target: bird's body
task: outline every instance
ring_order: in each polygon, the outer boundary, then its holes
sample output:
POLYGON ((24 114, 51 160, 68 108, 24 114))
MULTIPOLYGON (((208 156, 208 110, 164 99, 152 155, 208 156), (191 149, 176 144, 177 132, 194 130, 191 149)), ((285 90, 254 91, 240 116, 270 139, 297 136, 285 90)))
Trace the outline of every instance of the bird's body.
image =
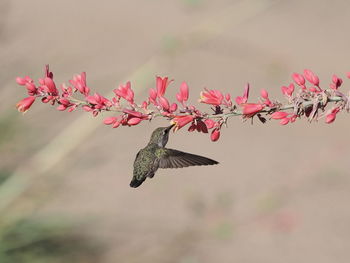
POLYGON ((218 162, 208 158, 197 155, 192 154, 183 152, 176 150, 165 148, 165 146, 168 140, 170 129, 174 126, 165 127, 157 128, 152 134, 150 141, 147 146, 139 151, 134 162, 133 178, 130 184, 130 186, 135 188, 141 185, 147 177, 152 178, 159 167, 160 168, 179 168, 191 166, 202 165, 209 165, 218 164, 218 162))

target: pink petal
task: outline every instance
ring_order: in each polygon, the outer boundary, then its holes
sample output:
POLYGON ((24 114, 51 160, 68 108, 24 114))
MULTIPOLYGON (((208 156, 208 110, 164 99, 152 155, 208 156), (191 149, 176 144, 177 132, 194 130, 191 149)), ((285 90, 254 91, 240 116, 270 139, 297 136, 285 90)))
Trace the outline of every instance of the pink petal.
POLYGON ((159 97, 159 102, 163 109, 163 110, 168 111, 170 107, 169 102, 165 97, 159 97))
POLYGON ((304 75, 307 80, 311 83, 316 86, 319 86, 319 80, 318 76, 314 74, 311 70, 307 69, 304 70, 304 75))
POLYGON ((261 97, 265 99, 268 99, 268 93, 265 89, 261 89, 261 97))
POLYGON ((216 141, 220 138, 220 129, 217 128, 213 130, 211 134, 211 141, 215 142, 216 141))
POLYGON ((273 112, 275 113, 271 114, 271 118, 276 120, 281 119, 283 119, 287 117, 288 115, 288 113, 284 112, 273 112))
POLYGON ((129 125, 135 125, 139 124, 142 120, 142 119, 135 117, 131 118, 127 121, 128 126, 129 125))
POLYGON ((106 125, 110 125, 116 122, 117 121, 117 117, 108 117, 104 119, 104 124, 106 125))
POLYGON ((305 80, 303 76, 302 75, 297 73, 293 73, 292 76, 293 79, 297 85, 302 86, 305 84, 305 80))
POLYGON ((187 101, 189 96, 189 88, 186 82, 183 82, 180 87, 180 93, 182 97, 183 101, 187 101))

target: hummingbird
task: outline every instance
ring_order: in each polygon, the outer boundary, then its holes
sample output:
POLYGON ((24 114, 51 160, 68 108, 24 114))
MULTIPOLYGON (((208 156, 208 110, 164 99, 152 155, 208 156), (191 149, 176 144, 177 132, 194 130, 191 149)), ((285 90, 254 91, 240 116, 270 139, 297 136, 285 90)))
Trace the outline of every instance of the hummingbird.
POLYGON ((211 165, 218 164, 218 162, 214 160, 201 156, 176 150, 167 148, 165 148, 169 138, 169 133, 174 124, 167 127, 160 127, 154 130, 147 146, 139 151, 136 156, 134 163, 133 177, 130 183, 130 187, 137 188, 145 181, 147 177, 153 178, 158 168, 181 168, 190 166, 211 165))

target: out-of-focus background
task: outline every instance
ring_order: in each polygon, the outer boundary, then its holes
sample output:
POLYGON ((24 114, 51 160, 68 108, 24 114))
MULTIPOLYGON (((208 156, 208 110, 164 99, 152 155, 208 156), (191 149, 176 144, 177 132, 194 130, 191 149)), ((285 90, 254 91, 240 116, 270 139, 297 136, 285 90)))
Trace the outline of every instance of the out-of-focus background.
MULTIPOLYGON (((16 112, 14 105, 27 94, 15 82, 15 77, 28 75, 35 79, 43 75, 43 66, 49 62, 57 83, 68 82, 74 73, 87 72, 88 86, 106 96, 120 83, 130 80, 139 100, 145 97, 149 88, 155 86, 155 75, 167 76, 176 79, 168 89, 169 97, 174 99, 180 83, 185 80, 190 86, 191 101, 196 104, 200 90, 206 87, 241 95, 247 80, 252 85, 251 100, 257 98, 262 87, 270 91, 271 96, 282 98, 279 87, 290 83, 292 73, 308 68, 319 74, 322 86, 328 86, 333 73, 343 76, 350 68, 349 3, 345 1, 257 0, 251 1, 217 0, 78 1, 0 0, 0 13, 0 262, 97 262, 101 263, 132 262, 206 263, 217 262, 350 262, 350 238, 349 115, 342 113, 332 125, 299 121, 292 125, 280 126, 277 121, 266 124, 241 123, 239 118, 230 120, 228 129, 223 130, 222 138, 216 143, 210 142, 208 135, 180 131, 170 136, 169 147, 204 155, 220 161, 218 166, 158 171, 155 177, 136 190, 129 187, 135 153, 146 144, 153 129, 167 123, 162 119, 130 128, 112 129, 101 124, 103 116, 94 118, 83 112, 63 113, 37 102, 25 116, 16 112)), ((350 89, 346 80, 343 89, 350 89)))

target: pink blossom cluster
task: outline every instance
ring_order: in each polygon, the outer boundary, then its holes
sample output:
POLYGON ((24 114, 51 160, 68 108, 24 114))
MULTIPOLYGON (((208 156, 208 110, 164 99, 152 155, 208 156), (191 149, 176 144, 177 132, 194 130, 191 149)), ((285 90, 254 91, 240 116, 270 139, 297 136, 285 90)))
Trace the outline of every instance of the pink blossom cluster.
POLYGON ((156 77, 156 86, 149 90, 148 98, 139 104, 135 102, 134 93, 130 81, 113 90, 114 96, 109 99, 97 93, 91 94, 91 90, 87 85, 85 72, 73 76, 68 85, 62 83, 59 90, 53 79, 53 73, 49 71, 49 67, 46 65, 44 77, 39 79, 37 86, 29 76, 15 78, 16 82, 27 89, 28 96, 19 102, 16 106, 19 111, 25 113, 38 98, 44 103, 55 105, 57 110, 71 112, 79 108, 96 116, 102 112, 110 112, 114 115, 105 118, 103 123, 114 128, 121 126, 132 126, 137 125, 146 120, 151 120, 156 117, 165 117, 174 125, 174 132, 188 125, 188 131, 194 132, 210 133, 211 141, 217 141, 220 137, 222 126, 226 124, 229 117, 236 116, 241 116, 243 120, 257 118, 264 123, 269 119, 278 120, 282 126, 291 123, 304 116, 310 121, 317 120, 324 117, 326 123, 332 123, 336 119, 336 115, 343 110, 350 111, 350 94, 344 94, 338 90, 344 81, 334 74, 328 89, 321 89, 318 76, 310 70, 304 70, 303 74, 292 73, 293 82, 286 86, 282 86, 281 90, 287 102, 283 104, 275 100, 271 100, 267 91, 263 88, 260 93, 260 99, 256 102, 248 102, 250 88, 249 84, 246 85, 242 96, 236 96, 233 102, 229 93, 225 94, 218 90, 205 89, 200 94, 199 102, 210 105, 212 112, 208 113, 199 110, 196 106, 189 103, 189 88, 186 82, 182 82, 176 95, 177 102, 173 102, 165 96, 166 91, 172 81, 165 77, 156 77), (326 109, 329 103, 333 103, 332 108, 326 109))

